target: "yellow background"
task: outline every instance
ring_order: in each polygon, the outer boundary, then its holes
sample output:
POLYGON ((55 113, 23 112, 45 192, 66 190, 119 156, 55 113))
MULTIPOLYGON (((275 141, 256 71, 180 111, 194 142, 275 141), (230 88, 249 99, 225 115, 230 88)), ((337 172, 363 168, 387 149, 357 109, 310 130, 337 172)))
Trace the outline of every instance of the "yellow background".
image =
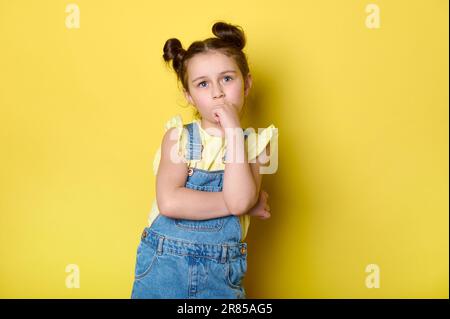
POLYGON ((160 144, 165 122, 178 112, 188 122, 194 114, 177 85, 174 72, 164 66, 161 51, 166 40, 177 36, 186 48, 192 41, 212 36, 211 27, 218 19, 243 26, 248 42, 246 49, 254 82, 245 126, 265 127, 272 123, 279 128, 279 164, 277 174, 264 177, 263 188, 269 192, 272 218, 266 221, 252 219, 247 239, 249 246, 248 271, 245 281, 248 298, 448 298, 449 249, 448 174, 448 1, 359 1, 259 1, 194 2, 178 1, 18 1, 0 0, 0 298, 130 298, 136 251, 155 193, 155 178, 152 173, 153 155, 160 144), (367 29, 365 6, 371 2, 380 6, 381 29, 367 29), (75 3, 80 7, 80 29, 66 29, 66 4, 75 3), (80 269, 80 289, 68 289, 65 284, 67 264, 77 264, 80 269), (366 288, 366 266, 373 263, 380 267, 380 289, 366 288))

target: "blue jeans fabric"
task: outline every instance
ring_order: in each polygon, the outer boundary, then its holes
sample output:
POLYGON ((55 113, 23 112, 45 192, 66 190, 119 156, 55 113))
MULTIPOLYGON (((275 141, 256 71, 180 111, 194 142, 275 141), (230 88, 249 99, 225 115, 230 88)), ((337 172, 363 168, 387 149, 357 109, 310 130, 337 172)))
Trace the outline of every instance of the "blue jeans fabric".
MULTIPOLYGON (((156 217, 151 226, 145 228, 142 234, 140 243, 138 247, 135 270, 135 277, 132 290, 132 298, 158 298, 179 299, 202 298, 247 298, 242 282, 247 270, 247 243, 241 242, 241 226, 238 216, 231 215, 218 218, 202 220, 193 220, 170 218, 160 214, 156 217)), ((224 170, 207 171, 191 167, 184 187, 200 191, 217 192, 222 191, 224 170)), ((199 137, 191 123, 191 128, 188 123, 189 141, 189 150, 188 155, 192 158, 199 158, 201 154, 199 137)))

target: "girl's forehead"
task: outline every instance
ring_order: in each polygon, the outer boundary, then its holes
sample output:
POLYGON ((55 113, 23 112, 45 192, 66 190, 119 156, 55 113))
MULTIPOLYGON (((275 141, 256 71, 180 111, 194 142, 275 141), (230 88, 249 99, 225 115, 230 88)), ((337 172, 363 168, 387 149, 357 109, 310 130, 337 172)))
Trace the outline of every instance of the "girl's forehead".
POLYGON ((237 68, 236 64, 233 58, 229 57, 224 54, 216 52, 209 53, 204 53, 198 54, 191 58, 188 62, 187 68, 190 75, 196 76, 200 76, 205 75, 199 73, 219 73, 226 70, 233 69, 237 68))

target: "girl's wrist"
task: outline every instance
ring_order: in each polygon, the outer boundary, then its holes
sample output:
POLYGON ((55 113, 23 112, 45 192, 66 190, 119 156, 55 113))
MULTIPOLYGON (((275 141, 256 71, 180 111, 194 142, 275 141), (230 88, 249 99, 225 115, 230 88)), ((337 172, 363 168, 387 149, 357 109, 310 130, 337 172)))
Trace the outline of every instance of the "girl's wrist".
POLYGON ((242 134, 243 137, 243 130, 241 126, 240 128, 240 125, 238 125, 233 127, 228 127, 224 129, 225 134, 225 138, 234 138, 234 136, 242 134))
POLYGON ((239 127, 235 128, 225 129, 226 150, 225 159, 225 163, 242 163, 242 159, 245 163, 245 138, 243 129, 239 127))

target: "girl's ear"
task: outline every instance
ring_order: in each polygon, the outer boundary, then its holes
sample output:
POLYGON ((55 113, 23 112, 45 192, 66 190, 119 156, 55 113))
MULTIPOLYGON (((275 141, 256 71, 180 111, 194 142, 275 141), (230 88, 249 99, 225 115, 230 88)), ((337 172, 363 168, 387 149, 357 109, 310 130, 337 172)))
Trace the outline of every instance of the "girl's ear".
POLYGON ((245 78, 245 89, 244 93, 245 97, 247 97, 249 93, 252 86, 252 77, 250 73, 247 76, 246 80, 245 78))
POLYGON ((193 100, 190 94, 185 90, 183 90, 185 97, 189 102, 190 104, 195 105, 193 100))

